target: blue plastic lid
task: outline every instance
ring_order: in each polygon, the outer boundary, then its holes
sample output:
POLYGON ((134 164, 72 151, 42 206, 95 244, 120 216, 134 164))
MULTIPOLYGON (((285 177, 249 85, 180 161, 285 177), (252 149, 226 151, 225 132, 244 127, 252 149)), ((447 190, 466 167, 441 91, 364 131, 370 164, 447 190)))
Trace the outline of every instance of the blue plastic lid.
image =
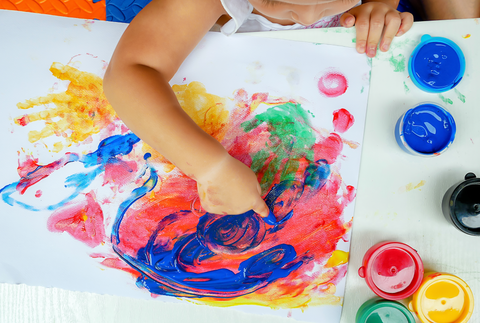
POLYGON ((410 58, 408 67, 410 76, 415 85, 422 90, 428 92, 438 93, 447 91, 455 87, 463 77, 465 70, 465 58, 460 48, 452 41, 446 38, 440 37, 434 37, 426 34, 421 37, 421 42, 414 50, 410 58))

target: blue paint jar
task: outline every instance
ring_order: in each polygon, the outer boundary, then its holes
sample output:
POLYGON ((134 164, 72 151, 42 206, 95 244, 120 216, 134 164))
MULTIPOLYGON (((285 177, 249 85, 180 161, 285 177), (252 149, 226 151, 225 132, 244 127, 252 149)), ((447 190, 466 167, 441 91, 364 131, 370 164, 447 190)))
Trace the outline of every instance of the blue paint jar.
POLYGON ((456 127, 454 119, 450 113, 439 105, 432 103, 423 103, 409 110, 398 119, 395 128, 395 135, 398 145, 406 152, 413 155, 427 157, 438 156, 448 149, 454 140, 456 132, 456 127))
POLYGON ((452 41, 446 38, 440 37, 432 37, 427 34, 421 37, 421 42, 414 50, 409 60, 408 68, 410 77, 415 85, 423 91, 434 93, 439 93, 447 91, 454 88, 462 79, 465 71, 465 58, 463 53, 459 47, 452 41))

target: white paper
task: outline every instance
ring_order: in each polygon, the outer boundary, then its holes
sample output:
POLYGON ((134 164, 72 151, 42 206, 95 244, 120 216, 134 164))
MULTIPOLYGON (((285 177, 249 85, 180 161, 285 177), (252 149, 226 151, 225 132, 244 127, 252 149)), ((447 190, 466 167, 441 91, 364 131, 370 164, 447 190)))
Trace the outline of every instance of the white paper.
MULTIPOLYGON (((0 122, 1 140, 0 201, 0 281, 150 299, 150 291, 135 285, 140 274, 125 262, 143 261, 139 255, 153 234, 155 248, 148 255, 156 259, 156 264, 145 265, 143 274, 166 280, 168 287, 158 299, 169 302, 188 301, 216 306, 232 306, 249 312, 288 316, 307 321, 339 322, 344 291, 350 234, 360 162, 370 74, 369 60, 350 48, 259 38, 243 35, 228 37, 214 33, 206 36, 183 64, 171 82, 184 107, 191 112, 194 105, 199 109, 200 122, 214 133, 234 156, 249 164, 259 159, 261 173, 292 145, 303 159, 293 163, 300 175, 292 180, 287 170, 282 177, 263 182, 264 193, 286 190, 275 202, 278 223, 293 209, 293 216, 275 226, 251 216, 244 219, 258 223, 260 230, 249 247, 243 244, 225 247, 202 237, 197 197, 194 183, 142 142, 125 140, 137 138, 117 118, 106 102, 97 102, 101 92, 84 92, 91 82, 81 83, 76 93, 68 80, 59 80, 48 70, 52 67, 78 77, 87 75, 100 83, 116 44, 127 25, 4 11, 0 11, 0 122), (242 272, 243 264, 264 254, 272 249, 272 270, 253 274, 236 285, 225 282, 208 284, 214 270, 220 270, 235 281, 242 272), (289 119, 297 132, 308 130, 308 135, 284 132, 291 126, 254 121, 257 116, 274 119, 272 115, 293 110, 297 119, 289 119), (177 271, 189 278, 175 276, 159 255, 160 248, 170 256, 175 243, 183 247, 177 271), (106 158, 105 148, 98 154, 100 141, 116 139, 124 143, 124 152, 106 158), (315 165, 317 173, 328 177, 317 180, 318 190, 312 188, 302 165, 315 165), (111 233, 126 201, 132 201, 119 225, 120 244, 111 241, 111 233), (17 104, 28 104, 42 97, 51 102, 20 110, 17 104), (309 148, 294 146, 309 137, 317 144, 309 148), (281 197, 291 197, 301 195, 287 211, 288 199, 279 204, 281 197), (137 200, 132 197, 138 188, 149 191, 137 200), (204 256, 189 259, 189 246, 204 256), (222 128, 213 118, 225 110, 222 128), (270 151, 270 160, 262 159, 260 151, 270 151), (67 92, 70 96, 63 106, 58 102, 67 92), (159 233, 153 233, 158 223, 162 224, 159 233), (248 116, 245 111, 258 105, 248 116), (340 120, 333 126, 334 114, 340 120), (286 141, 278 147, 279 137, 286 141), (83 120, 92 124, 74 124, 83 120), (168 214, 185 211, 175 217, 168 214), (191 244, 181 244, 192 237, 191 244), (248 292, 237 286, 248 286, 248 292)), ((276 161, 282 171, 286 161, 276 161)))

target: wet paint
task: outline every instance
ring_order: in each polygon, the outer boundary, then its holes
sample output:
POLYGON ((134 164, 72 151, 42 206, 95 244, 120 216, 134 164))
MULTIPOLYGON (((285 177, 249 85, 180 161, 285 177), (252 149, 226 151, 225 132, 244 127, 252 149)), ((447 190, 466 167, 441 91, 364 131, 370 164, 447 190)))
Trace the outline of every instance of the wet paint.
POLYGON ((452 41, 448 39, 440 37, 432 37, 429 35, 422 35, 421 42, 414 50, 409 61, 409 74, 413 82, 422 90, 435 93, 444 92, 453 88, 462 80, 465 70, 465 58, 460 48, 452 41))
POLYGON ((472 292, 468 285, 461 279, 453 275, 442 273, 427 273, 424 278, 420 287, 413 297, 409 304, 409 308, 416 313, 421 322, 426 323, 467 323, 473 312, 474 301, 472 292))
POLYGON ((368 301, 363 304, 362 305, 357 312, 355 323, 415 323, 415 319, 408 309, 400 303, 377 298, 368 301))
POLYGON ((453 143, 456 132, 456 127, 455 122, 450 113, 438 105, 431 103, 426 103, 413 108, 409 110, 398 119, 395 129, 395 134, 397 142, 403 150, 411 154, 428 157, 431 156, 436 156, 442 153, 453 143))
POLYGON ((419 256, 414 249, 402 243, 396 242, 379 243, 368 250, 363 259, 363 263, 358 272, 360 276, 366 280, 367 284, 378 296, 391 300, 399 300, 411 296, 416 290, 420 284, 423 277, 423 264, 419 256))
POLYGON ((329 71, 320 77, 318 81, 318 88, 321 94, 325 96, 330 98, 337 97, 343 94, 347 91, 348 87, 348 82, 346 78, 343 74, 339 72, 329 71))
POLYGON ((197 303, 217 306, 256 305, 278 308, 305 308, 324 304, 339 305, 343 300, 336 295, 337 284, 346 276, 348 253, 337 250, 337 244, 351 228, 351 222, 343 220, 343 211, 354 199, 356 189, 343 181, 336 160, 341 156, 344 142, 357 148, 336 133, 327 133, 314 128, 310 122, 311 115, 295 100, 270 97, 268 93, 248 93, 242 89, 235 92, 232 98, 223 98, 208 93, 202 83, 195 82, 171 86, 182 107, 202 129, 221 142, 230 154, 253 169, 262 185, 265 200, 275 214, 263 220, 252 212, 238 216, 218 216, 199 210, 196 182, 178 170, 162 156, 143 143, 122 124, 106 101, 99 100, 102 79, 72 68, 62 68, 59 77, 73 79, 67 91, 52 97, 34 99, 21 103, 28 107, 53 102, 55 106, 37 118, 35 113, 21 116, 16 119, 18 126, 28 127, 32 121, 44 120, 51 125, 41 135, 34 133, 34 140, 57 136, 50 128, 61 126, 59 134, 71 132, 84 148, 84 153, 72 153, 67 150, 73 139, 57 146, 62 156, 53 162, 42 163, 29 154, 19 161, 19 180, 0 189, 0 195, 7 204, 31 210, 52 210, 49 222, 52 231, 63 232, 91 247, 106 244, 114 249, 116 256, 110 255, 100 263, 105 266, 129 272, 135 276, 137 286, 153 294, 187 298, 197 303), (66 197, 52 204, 41 206, 23 203, 18 196, 38 189, 37 185, 67 165, 77 163, 84 169, 68 177, 60 190, 70 189, 66 197), (104 206, 120 191, 126 191, 115 214, 107 214, 104 206), (113 220, 111 236, 100 231, 100 226, 105 227, 110 216, 113 220), (97 147, 90 146, 93 134, 103 139, 97 147), (112 189, 89 188, 93 181, 112 189), (83 105, 83 110, 62 108, 69 105, 83 105), (85 97, 91 85, 96 98, 85 97), (66 120, 77 120, 88 119, 69 126, 66 120), (255 112, 260 104, 267 106, 260 114, 255 112), (234 107, 229 111, 225 108, 226 102, 234 107))

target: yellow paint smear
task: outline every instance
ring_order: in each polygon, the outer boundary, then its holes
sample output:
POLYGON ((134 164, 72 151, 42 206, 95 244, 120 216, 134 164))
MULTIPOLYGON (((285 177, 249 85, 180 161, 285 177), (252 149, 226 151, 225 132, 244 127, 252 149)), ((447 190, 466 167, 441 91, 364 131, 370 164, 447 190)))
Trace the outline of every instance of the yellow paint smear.
POLYGON ((54 146, 52 151, 55 152, 60 152, 63 148, 63 144, 60 142, 56 142, 58 143, 54 143, 54 145, 52 146, 54 146))
POLYGON ((325 266, 327 268, 336 267, 340 265, 347 264, 348 260, 349 253, 341 250, 337 250, 333 251, 332 255, 327 262, 325 266))
POLYGON ((420 187, 424 186, 426 182, 425 180, 421 180, 418 184, 410 183, 405 186, 400 188, 399 191, 399 193, 402 193, 411 191, 415 189, 419 189, 420 187))
MULTIPOLYGON (((101 78, 93 74, 80 71, 72 67, 55 62, 51 66, 50 70, 54 76, 61 80, 68 80, 70 83, 66 91, 61 93, 52 94, 16 104, 19 109, 29 109, 36 106, 52 104, 55 107, 48 107, 43 111, 29 114, 14 119, 16 124, 25 126, 32 122, 43 120, 45 123, 45 127, 41 131, 33 130, 29 132, 29 141, 33 143, 53 135, 64 138, 67 146, 73 143, 80 143, 94 134, 98 133, 109 125, 118 118, 106 98, 103 92, 103 82, 101 78), (59 121, 52 121, 56 117, 60 117, 59 121)), ((55 150, 61 149, 60 145, 56 144, 55 150)))
POLYGON ((413 188, 415 189, 419 188, 425 185, 426 182, 423 180, 422 180, 413 188))
POLYGON ((197 304, 206 304, 219 307, 226 307, 242 305, 255 305, 269 307, 273 309, 299 309, 304 310, 309 307, 325 305, 337 306, 342 304, 342 297, 335 296, 336 290, 336 286, 331 282, 338 274, 338 269, 334 268, 330 268, 318 276, 305 278, 301 276, 283 278, 271 283, 268 288, 258 290, 252 293, 235 298, 230 299, 210 298, 208 297, 191 300, 197 304))
MULTIPOLYGON (((198 125, 206 132, 219 141, 223 139, 228 128, 227 124, 229 120, 229 112, 226 108, 226 99, 212 94, 208 93, 202 83, 194 81, 188 84, 182 85, 173 85, 172 88, 182 108, 194 121, 198 125)), ((164 157, 149 146, 144 143, 143 152, 151 152, 153 160, 169 163, 164 157)), ((165 173, 174 169, 173 164, 171 167, 165 166, 165 173)))
POLYGON ((467 34, 462 36, 464 39, 467 39, 471 37, 471 35, 470 34, 467 34))

